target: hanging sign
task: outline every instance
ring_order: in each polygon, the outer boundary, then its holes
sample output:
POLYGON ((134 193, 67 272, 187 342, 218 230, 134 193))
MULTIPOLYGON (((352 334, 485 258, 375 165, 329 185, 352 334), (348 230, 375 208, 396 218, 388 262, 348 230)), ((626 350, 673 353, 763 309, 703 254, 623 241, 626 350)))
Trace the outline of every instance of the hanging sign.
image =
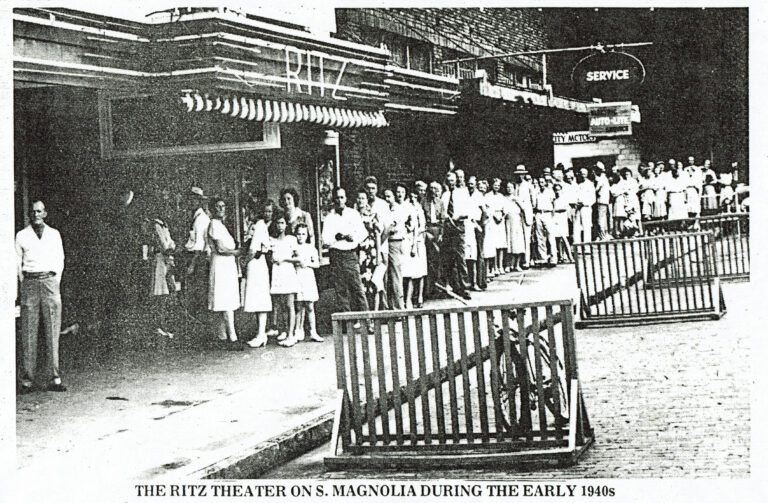
POLYGON ((571 78, 579 91, 592 98, 603 98, 628 97, 645 79, 645 69, 641 61, 633 55, 621 52, 610 52, 608 53, 596 53, 586 57, 579 61, 572 71, 571 78))
POLYGON ((616 102, 610 103, 592 104, 588 106, 589 114, 589 135, 595 137, 603 137, 627 135, 632 135, 632 106, 631 102, 616 102))

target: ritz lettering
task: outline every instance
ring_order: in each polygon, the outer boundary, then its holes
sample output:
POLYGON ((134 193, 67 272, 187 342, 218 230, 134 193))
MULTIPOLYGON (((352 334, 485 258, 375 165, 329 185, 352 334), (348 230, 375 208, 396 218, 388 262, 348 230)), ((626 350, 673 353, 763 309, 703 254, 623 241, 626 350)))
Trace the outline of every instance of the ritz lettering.
POLYGON ((338 100, 346 100, 346 98, 336 94, 340 88, 348 65, 350 61, 342 58, 338 58, 308 50, 304 51, 289 46, 285 48, 286 91, 313 95, 318 89, 320 97, 325 96, 326 88, 331 88, 331 97, 338 100), (333 85, 325 81, 325 59, 332 59, 342 62, 333 85))

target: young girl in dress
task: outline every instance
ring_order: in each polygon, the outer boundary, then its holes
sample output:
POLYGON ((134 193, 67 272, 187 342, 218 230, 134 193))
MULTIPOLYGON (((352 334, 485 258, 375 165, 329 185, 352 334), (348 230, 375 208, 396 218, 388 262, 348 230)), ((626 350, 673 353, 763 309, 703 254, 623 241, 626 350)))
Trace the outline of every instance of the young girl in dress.
POLYGON ((295 265, 298 261, 297 256, 297 242, 295 236, 286 234, 287 224, 285 216, 281 214, 276 214, 273 220, 275 238, 271 238, 272 260, 272 272, 270 292, 274 298, 275 304, 280 307, 282 318, 287 317, 288 322, 278 337, 279 344, 288 347, 295 345, 297 341, 295 333, 295 297, 298 289, 295 265))
POLYGON ((308 320, 311 341, 323 342, 323 338, 318 335, 316 329, 316 321, 314 309, 314 304, 319 298, 315 278, 314 269, 319 268, 319 259, 317 250, 312 244, 307 242, 309 235, 307 224, 299 223, 293 228, 297 242, 297 258, 296 271, 298 290, 296 297, 297 306, 296 327, 296 337, 298 341, 304 340, 304 320, 308 320))

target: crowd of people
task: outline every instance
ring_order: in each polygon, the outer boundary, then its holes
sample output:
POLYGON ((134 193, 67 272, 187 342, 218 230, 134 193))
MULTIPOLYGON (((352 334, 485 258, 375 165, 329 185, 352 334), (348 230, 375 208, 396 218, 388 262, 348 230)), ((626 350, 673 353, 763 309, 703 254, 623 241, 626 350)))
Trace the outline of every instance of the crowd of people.
MULTIPOLYGON (((335 311, 421 308, 425 299, 449 296, 470 300, 472 292, 486 289, 490 280, 504 273, 572 261, 571 244, 631 236, 641 232, 643 221, 684 219, 709 214, 749 210, 749 187, 739 182, 737 162, 729 171, 716 174, 708 160, 699 166, 691 156, 686 164, 673 159, 639 165, 637 171, 596 163, 590 168, 543 168, 534 176, 521 164, 511 171, 508 178, 479 179, 451 166, 443 181, 416 181, 411 188, 401 182, 381 191, 377 179, 370 175, 356 191, 349 206, 345 188, 332 188, 332 208, 324 208, 320 231, 322 251, 327 251, 336 299, 335 311)), ((151 263, 150 297, 155 300, 154 321, 158 334, 174 337, 168 329, 168 297, 183 289, 187 313, 214 312, 217 338, 241 350, 235 323, 236 310, 256 317, 257 333, 246 343, 252 347, 265 346, 269 336, 276 336, 279 344, 290 347, 303 340, 322 342, 315 319, 315 303, 320 299, 314 273, 321 262, 311 215, 300 208, 298 192, 290 187, 281 190, 279 204, 271 200, 247 203, 245 241, 239 246, 229 229, 227 203, 222 197, 209 198, 196 186, 189 193, 191 224, 187 242, 178 249, 163 218, 145 219, 142 234, 152 236, 143 247, 144 260, 151 263)), ((56 352, 61 322, 61 300, 58 291, 63 265, 63 251, 57 231, 45 225, 46 209, 40 200, 32 206, 31 224, 17 235, 18 276, 20 284, 24 366, 21 379, 22 392, 32 388, 38 315, 45 319, 46 343, 54 354, 49 390, 65 390, 58 373, 56 352)), ((107 281, 102 288, 122 297, 124 292, 107 281)), ((128 191, 121 204, 129 208, 134 195, 128 191)), ((127 262, 117 265, 128 270, 127 262)))
MULTIPOLYGON (((400 182, 381 191, 376 177, 369 176, 348 200, 346 191, 338 186, 332 190, 333 207, 325 212, 321 227, 322 249, 328 251, 338 311, 419 308, 427 298, 454 297, 471 300, 471 292, 484 290, 496 276, 533 267, 550 267, 573 261, 572 243, 632 236, 641 231, 642 221, 685 218, 737 209, 737 193, 747 193, 734 185, 733 172, 716 175, 708 160, 700 167, 691 156, 686 164, 673 160, 638 166, 637 172, 597 162, 589 169, 543 168, 535 176, 520 164, 506 178, 479 179, 451 166, 443 181, 417 181, 410 187, 400 182)), ((246 239, 239 248, 224 223, 227 203, 221 198, 213 198, 210 219, 202 189, 191 189, 196 208, 186 249, 189 260, 185 274, 188 299, 207 299, 206 309, 219 313, 217 335, 222 341, 238 341, 233 312, 255 313, 258 329, 248 345, 262 347, 272 334, 282 346, 291 346, 302 340, 323 341, 317 333, 314 306, 319 298, 314 271, 320 264, 312 216, 299 207, 299 195, 292 187, 281 190, 279 204, 269 200, 248 207, 246 239)), ((169 293, 166 269, 175 247, 158 219, 155 226, 156 296, 169 293)))

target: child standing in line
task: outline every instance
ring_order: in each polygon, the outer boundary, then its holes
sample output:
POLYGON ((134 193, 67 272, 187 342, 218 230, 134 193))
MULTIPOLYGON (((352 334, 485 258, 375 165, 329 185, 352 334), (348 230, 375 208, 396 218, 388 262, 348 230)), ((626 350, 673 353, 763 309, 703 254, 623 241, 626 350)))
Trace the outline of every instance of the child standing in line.
POLYGON ((279 344, 286 347, 294 346, 297 341, 295 334, 295 297, 298 290, 298 284, 295 266, 297 262, 297 244, 296 237, 286 234, 287 224, 285 216, 281 214, 274 216, 275 236, 271 241, 272 257, 273 264, 272 268, 271 287, 270 291, 275 300, 275 304, 280 306, 283 318, 287 316, 288 322, 278 337, 279 344))
POLYGON ((296 328, 296 339, 300 341, 304 340, 304 320, 308 320, 311 341, 323 342, 323 338, 317 334, 314 304, 319 298, 315 278, 314 269, 319 268, 319 261, 317 249, 312 244, 307 242, 309 234, 307 225, 299 222, 294 229, 297 242, 297 260, 296 270, 298 289, 296 297, 297 305, 296 328))

